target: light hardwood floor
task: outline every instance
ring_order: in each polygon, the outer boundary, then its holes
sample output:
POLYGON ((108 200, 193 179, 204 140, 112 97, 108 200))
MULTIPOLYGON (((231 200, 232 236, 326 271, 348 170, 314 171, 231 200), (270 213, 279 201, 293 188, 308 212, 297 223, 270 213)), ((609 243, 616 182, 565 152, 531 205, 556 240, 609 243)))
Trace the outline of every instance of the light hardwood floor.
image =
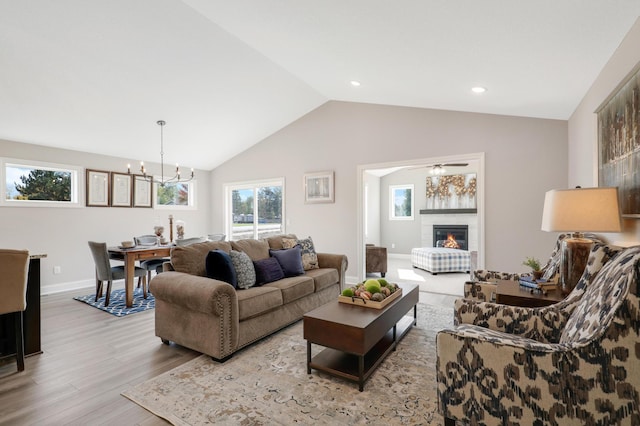
POLYGON ((63 293, 42 297, 42 354, 28 357, 25 363, 25 372, 16 373, 15 361, 0 367, 0 424, 5 425, 159 425, 167 423, 119 394, 126 389, 176 367, 198 356, 196 352, 175 345, 165 346, 154 334, 154 312, 150 311, 119 318, 72 299, 73 296, 91 293, 91 288, 78 291, 63 293))
MULTIPOLYGON (((0 366, 0 425, 162 425, 167 423, 119 394, 130 387, 178 366, 198 356, 196 352, 175 345, 165 346, 154 334, 154 311, 140 313, 121 318, 113 316, 72 299, 76 295, 91 294, 92 288, 62 293, 42 297, 42 354, 26 358, 26 370, 20 374, 15 371, 15 360, 0 366)), ((452 307, 455 296, 420 292, 420 302, 452 307)))

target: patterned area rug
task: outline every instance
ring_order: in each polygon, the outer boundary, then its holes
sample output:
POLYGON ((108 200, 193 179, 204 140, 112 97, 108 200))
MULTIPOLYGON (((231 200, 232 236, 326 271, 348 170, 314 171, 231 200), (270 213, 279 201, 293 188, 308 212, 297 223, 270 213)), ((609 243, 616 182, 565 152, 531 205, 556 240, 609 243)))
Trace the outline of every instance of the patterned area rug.
POLYGON ((134 296, 132 308, 126 308, 125 297, 125 290, 123 289, 112 290, 108 307, 104 307, 105 296, 98 299, 98 302, 95 302, 95 293, 90 295, 73 297, 73 299, 86 303, 94 307, 116 316, 120 317, 144 311, 155 308, 155 300, 152 294, 148 293, 147 299, 143 299, 142 289, 136 288, 134 291, 134 296))
MULTIPOLYGON (((176 425, 231 424, 251 425, 276 424, 364 424, 387 425, 403 424, 442 425, 444 420, 437 412, 435 365, 436 360, 435 337, 437 331, 452 325, 453 309, 423 304, 418 304, 418 324, 411 330, 365 383, 364 392, 359 392, 356 383, 334 378, 314 370, 308 375, 306 369, 306 342, 303 338, 301 321, 237 353, 225 363, 218 363, 203 355, 181 366, 138 385, 121 394, 153 413, 176 425)), ((321 347, 313 345, 313 355, 317 354, 321 347)))

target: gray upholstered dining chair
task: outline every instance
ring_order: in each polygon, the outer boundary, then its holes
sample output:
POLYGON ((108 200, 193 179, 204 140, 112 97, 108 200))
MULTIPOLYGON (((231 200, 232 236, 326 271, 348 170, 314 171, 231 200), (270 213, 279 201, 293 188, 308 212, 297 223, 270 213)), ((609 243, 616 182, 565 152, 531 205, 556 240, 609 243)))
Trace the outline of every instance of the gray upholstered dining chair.
MULTIPOLYGON (((140 262, 140 267, 147 271, 147 285, 151 282, 152 271, 158 273, 162 272, 162 267, 163 263, 170 260, 169 258, 153 258, 155 259, 150 259, 140 262)), ((137 246, 150 246, 157 245, 158 241, 158 237, 155 235, 143 235, 138 237, 134 237, 134 241, 137 246)))
POLYGON ((17 371, 24 371, 24 351, 23 328, 23 318, 22 313, 26 308, 26 297, 29 261, 29 252, 25 250, 0 249, 0 269, 2 273, 0 276, 0 314, 13 314, 15 326, 16 350, 17 371))
MULTIPOLYGON (((89 241, 88 243, 94 260, 96 271, 96 293, 95 302, 102 296, 103 282, 107 281, 107 286, 104 307, 109 305, 112 281, 121 279, 125 279, 126 271, 124 265, 115 266, 111 266, 106 243, 89 241)), ((147 299, 147 285, 146 280, 147 270, 136 266, 133 275, 139 278, 139 282, 142 281, 143 297, 147 299)))
POLYGON ((203 237, 191 237, 193 238, 176 239, 175 242, 177 246, 186 246, 197 243, 205 242, 207 238, 203 237))

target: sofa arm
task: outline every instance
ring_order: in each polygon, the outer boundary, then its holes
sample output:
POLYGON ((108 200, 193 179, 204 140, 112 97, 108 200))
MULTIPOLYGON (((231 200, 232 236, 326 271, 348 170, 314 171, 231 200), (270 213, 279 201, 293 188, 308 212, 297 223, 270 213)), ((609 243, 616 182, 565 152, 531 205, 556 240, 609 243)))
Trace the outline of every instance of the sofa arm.
POLYGON ((318 264, 320 268, 333 268, 337 270, 339 274, 339 278, 340 288, 344 288, 345 279, 346 271, 348 267, 348 260, 346 255, 333 254, 325 253, 317 253, 318 260, 318 264))
POLYGON ((223 312, 231 312, 237 323, 238 311, 238 302, 235 288, 227 283, 212 279, 179 272, 164 272, 155 276, 150 283, 150 290, 157 299, 170 303, 182 306, 190 310, 221 316, 223 312))

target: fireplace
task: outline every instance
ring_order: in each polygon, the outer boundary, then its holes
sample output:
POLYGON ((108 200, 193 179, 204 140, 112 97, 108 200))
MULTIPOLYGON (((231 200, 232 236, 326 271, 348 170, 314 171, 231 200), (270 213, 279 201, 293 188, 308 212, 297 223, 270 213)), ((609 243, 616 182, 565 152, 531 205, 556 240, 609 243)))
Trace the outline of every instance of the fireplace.
POLYGON ((451 246, 450 242, 454 241, 453 248, 458 248, 462 250, 468 250, 468 225, 433 225, 433 247, 442 247, 451 246), (458 247, 454 247, 457 242, 458 247))

